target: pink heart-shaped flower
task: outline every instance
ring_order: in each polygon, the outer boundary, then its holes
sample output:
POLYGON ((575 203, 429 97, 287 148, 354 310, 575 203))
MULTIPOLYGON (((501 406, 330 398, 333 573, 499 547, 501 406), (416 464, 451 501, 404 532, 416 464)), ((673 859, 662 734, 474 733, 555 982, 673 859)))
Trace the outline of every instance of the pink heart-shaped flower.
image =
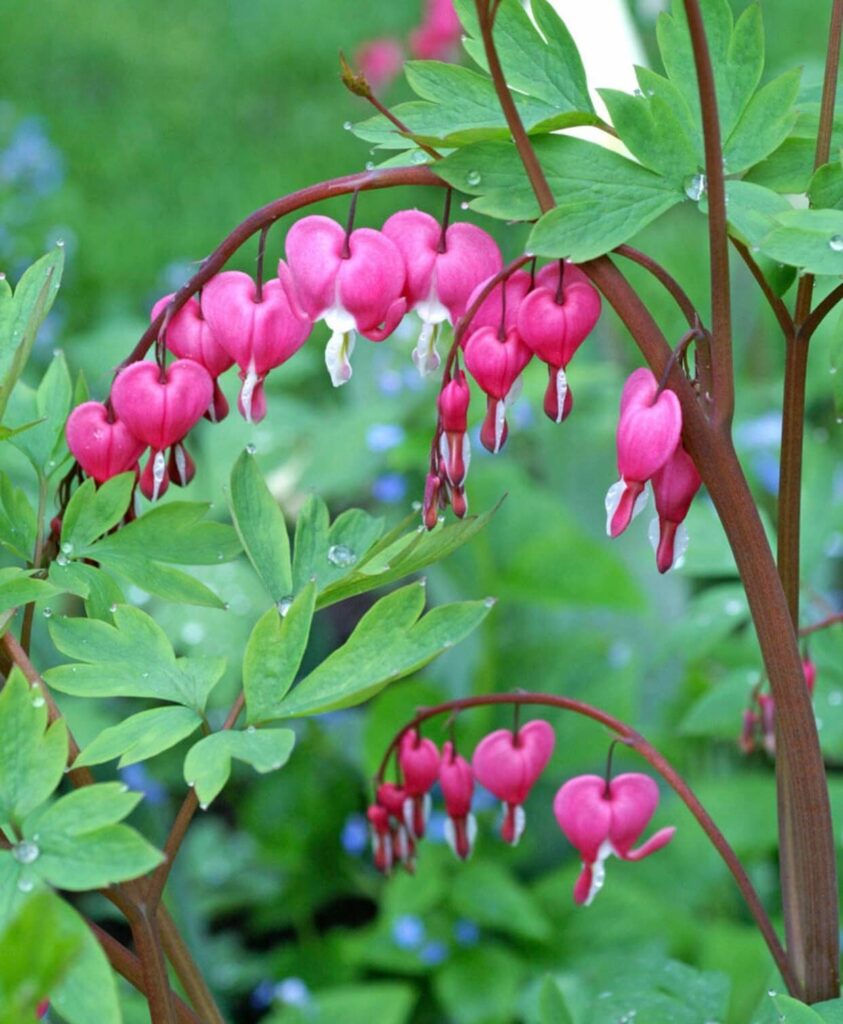
POLYGON ((121 370, 113 383, 111 398, 116 413, 133 434, 156 452, 161 452, 175 442, 182 440, 203 415, 210 404, 213 394, 213 381, 207 370, 197 362, 185 359, 172 362, 163 373, 157 364, 152 362, 137 362, 121 370))
POLYGON ((66 425, 66 436, 69 449, 87 475, 100 483, 134 467, 145 447, 144 443, 136 438, 124 422, 111 416, 105 405, 94 401, 89 401, 79 405, 71 412, 66 425))
MULTIPOLYGON (((207 321, 203 316, 200 304, 195 297, 191 297, 171 318, 166 327, 165 338, 167 348, 177 357, 183 359, 191 359, 202 364, 215 379, 233 364, 233 358, 217 341, 207 321)), ((174 296, 170 294, 160 299, 153 307, 151 314, 152 321, 165 309, 174 296)))
POLYGON ((475 749, 472 759, 472 766, 476 779, 498 799, 510 804, 519 805, 524 803, 531 789, 546 766, 553 752, 555 741, 555 734, 551 725, 543 720, 534 720, 523 725, 516 734, 506 729, 497 730, 484 738, 475 749))
POLYGON ((601 303, 599 294, 580 270, 571 264, 565 264, 561 293, 559 287, 560 272, 558 261, 543 268, 536 277, 536 287, 523 299, 518 308, 518 329, 523 340, 540 359, 554 367, 566 367, 579 346, 595 325, 600 315, 601 303))
POLYGON ((532 352, 523 342, 515 327, 508 328, 502 340, 497 329, 486 326, 472 332, 465 345, 465 365, 484 392, 489 396, 500 401, 506 398, 518 377, 532 358, 532 352))

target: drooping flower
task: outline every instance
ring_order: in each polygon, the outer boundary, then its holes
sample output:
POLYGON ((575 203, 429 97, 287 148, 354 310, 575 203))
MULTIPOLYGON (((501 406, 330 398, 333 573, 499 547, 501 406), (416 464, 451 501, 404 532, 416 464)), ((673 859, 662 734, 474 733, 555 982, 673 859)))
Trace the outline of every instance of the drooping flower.
POLYGON ((325 360, 333 385, 340 386, 350 379, 352 371, 350 360, 355 341, 355 330, 374 342, 383 340, 395 329, 406 311, 406 300, 403 296, 405 269, 401 254, 393 242, 381 232, 367 228, 356 229, 347 235, 345 229, 328 217, 313 214, 296 222, 287 234, 286 253, 298 297, 304 309, 313 321, 324 320, 333 333, 326 347, 325 360))
POLYGON ((657 566, 660 573, 666 573, 681 560, 687 548, 688 537, 684 522, 694 497, 701 486, 701 479, 693 461, 680 442, 666 463, 651 477, 657 515, 651 524, 650 537, 656 552, 657 566))
POLYGON ((413 56, 418 59, 447 61, 453 59, 462 34, 462 27, 452 0, 427 0, 422 24, 410 35, 410 49, 413 56))
POLYGON ((377 787, 376 802, 389 813, 392 839, 392 850, 394 859, 403 865, 410 872, 414 871, 415 843, 407 828, 404 818, 407 795, 404 787, 393 783, 383 783, 377 787))
MULTIPOLYGON (((776 752, 775 720, 776 712, 775 698, 770 694, 756 690, 753 694, 753 704, 744 712, 739 743, 741 750, 745 753, 751 753, 755 750, 757 734, 760 734, 761 743, 766 752, 772 757, 776 752)), ((807 653, 802 656, 802 666, 806 687, 811 698, 816 684, 817 670, 816 665, 807 653)))
MULTIPOLYGON (((169 320, 166 326, 165 337, 166 346, 177 358, 194 360, 204 366, 214 381, 214 390, 212 402, 205 414, 212 422, 220 422, 228 414, 228 403, 218 384, 218 377, 232 366, 234 359, 217 341, 203 313, 199 301, 192 296, 169 320)), ((175 294, 170 294, 157 301, 151 310, 151 321, 166 309, 175 294)))
POLYGON ((468 433, 467 413, 470 401, 470 390, 464 372, 460 369, 455 375, 442 389, 438 398, 439 424, 441 428, 440 439, 440 459, 450 488, 462 491, 470 463, 470 443, 468 433))
POLYGON ((610 781, 596 775, 583 775, 570 780, 561 787, 554 800, 554 812, 560 828, 582 857, 582 870, 574 889, 574 899, 579 904, 589 905, 603 885, 605 877, 605 861, 612 855, 627 861, 641 860, 665 846, 675 834, 675 827, 662 828, 635 850, 632 846, 639 838, 650 821, 658 803, 659 795, 657 784, 650 777, 639 773, 625 773, 617 776, 610 781))
POLYGON ((555 744, 555 733, 550 724, 543 720, 532 720, 514 733, 506 729, 497 730, 480 741, 472 756, 472 768, 477 781, 504 803, 504 813, 501 834, 505 842, 515 846, 522 835, 525 823, 524 803, 530 791, 549 761, 555 744))
POLYGON ((105 405, 94 401, 88 401, 74 408, 67 419, 66 436, 69 449, 86 474, 101 484, 112 477, 137 467, 137 463, 146 446, 144 442, 135 437, 124 422, 113 415, 105 405))
POLYGON ((311 330, 312 322, 297 301, 290 272, 282 261, 278 270, 278 277, 264 282, 259 300, 256 283, 251 276, 239 271, 225 271, 212 278, 203 289, 201 305, 203 314, 218 344, 238 366, 242 385, 238 401, 239 411, 248 422, 259 422, 266 415, 266 402, 263 384, 267 374, 288 360, 303 345, 311 330))
POLYGON ((677 396, 669 389, 659 390, 658 383, 649 368, 638 368, 627 380, 621 396, 619 424, 617 430, 617 463, 621 479, 609 489, 606 499, 607 533, 614 538, 625 530, 635 515, 643 508, 645 483, 670 459, 679 443, 682 426, 682 411, 677 396))
POLYGON ((423 328, 413 355, 415 364, 423 376, 435 371, 440 365, 436 344, 441 323, 447 322, 453 325, 465 312, 468 301, 477 286, 498 272, 502 266, 500 250, 492 237, 480 228, 468 223, 453 223, 443 232, 441 225, 430 215, 418 210, 405 210, 392 215, 383 226, 383 233, 393 241, 402 254, 407 274, 404 290, 408 310, 415 311, 423 322, 423 328))
POLYGON ((439 753, 434 741, 421 737, 417 729, 410 729, 402 735, 398 749, 398 760, 403 778, 403 786, 406 797, 404 808, 404 819, 410 833, 415 839, 423 838, 430 807, 430 791, 439 776, 439 753))
POLYGON ((384 874, 389 874, 392 868, 393 861, 392 829, 387 809, 379 804, 372 804, 367 810, 367 817, 371 829, 373 856, 375 867, 384 874))
POLYGON ((120 371, 112 385, 111 400, 116 414, 126 425, 132 434, 153 450, 140 477, 141 490, 151 500, 155 500, 164 493, 170 480, 165 450, 171 446, 178 446, 210 405, 213 393, 213 382, 207 370, 197 362, 184 359, 175 361, 163 370, 154 362, 136 362, 120 371))
POLYGON ((542 268, 536 276, 535 287, 527 294, 518 307, 517 320, 519 332, 524 341, 537 357, 548 365, 549 379, 544 401, 544 412, 555 422, 561 422, 568 414, 572 406, 572 398, 565 370, 578 348, 596 324, 601 312, 601 300, 599 294, 582 271, 573 265, 557 261, 542 268))
POLYGON ((439 779, 445 802, 448 819, 445 825, 445 836, 449 845, 457 857, 464 860, 470 856, 476 836, 477 827, 475 818, 471 811, 474 782, 471 766, 461 755, 457 754, 452 742, 447 740, 443 746, 442 756, 439 772, 439 779))

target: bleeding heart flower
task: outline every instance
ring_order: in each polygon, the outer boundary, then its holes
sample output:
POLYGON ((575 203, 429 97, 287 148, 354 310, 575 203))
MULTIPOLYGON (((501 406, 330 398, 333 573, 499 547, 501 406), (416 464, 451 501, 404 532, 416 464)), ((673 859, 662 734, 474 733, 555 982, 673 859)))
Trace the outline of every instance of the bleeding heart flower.
POLYGON ((266 402, 263 384, 268 373, 288 360, 303 345, 311 330, 311 321, 298 303, 288 268, 282 261, 279 265, 278 278, 265 281, 259 301, 256 282, 247 274, 237 271, 228 271, 218 274, 207 283, 202 294, 202 311, 218 343, 239 367, 242 384, 238 404, 241 413, 248 422, 259 422, 266 415, 266 402))
POLYGON ((660 573, 665 573, 679 563, 687 549, 688 537, 684 522, 692 502, 701 484, 701 479, 694 463, 680 442, 668 461, 652 476, 652 485, 658 517, 651 522, 650 538, 656 552, 657 566, 660 573))
POLYGON ((676 828, 668 827, 659 831, 637 849, 631 848, 647 826, 658 804, 659 794, 657 784, 649 777, 639 773, 628 773, 617 776, 607 783, 606 779, 593 775, 580 776, 566 782, 557 793, 554 802, 554 812, 560 828, 582 857, 583 869, 574 888, 574 899, 579 904, 590 905, 605 880, 605 861, 611 855, 630 861, 641 860, 665 846, 673 837, 676 828))
POLYGON ((427 0, 424 18, 421 25, 410 35, 410 49, 413 56, 419 59, 447 61, 453 59, 462 34, 462 27, 453 4, 453 0, 427 0))
POLYGON ((196 361, 176 360, 164 370, 153 362, 136 362, 120 371, 112 386, 111 400, 116 413, 134 435, 153 450, 140 479, 141 490, 151 500, 155 500, 166 491, 169 479, 165 450, 183 439, 208 408, 213 394, 213 382, 207 370, 196 361))
POLYGON ((485 737, 478 745, 472 757, 472 767, 476 780, 504 803, 504 818, 501 831, 502 839, 512 845, 516 845, 522 835, 525 823, 524 803, 530 791, 549 761, 555 744, 555 733, 550 724, 543 720, 534 720, 521 727, 517 733, 504 729, 498 730, 485 737))
POLYGON ((523 340, 536 356, 548 365, 549 381, 544 403, 545 413, 556 422, 561 422, 568 415, 572 404, 565 370, 577 349, 596 323, 601 312, 601 300, 599 294, 582 271, 570 264, 557 261, 539 270, 534 289, 528 293, 518 307, 518 329, 523 340))
POLYGON ((471 767, 463 757, 457 754, 452 741, 446 741, 443 747, 442 758, 439 770, 439 779, 444 798, 448 820, 445 826, 445 837, 456 856, 464 860, 470 856, 476 836, 477 827, 475 818, 471 811, 474 782, 471 767))
POLYGON ((98 402, 90 401, 78 405, 69 415, 66 426, 66 436, 69 449, 87 475, 101 483, 120 473, 136 468, 138 460, 146 446, 134 436, 124 422, 111 416, 106 406, 98 402))
POLYGON ((398 761, 403 776, 406 799, 404 809, 404 819, 410 833, 415 839, 423 838, 430 807, 430 790, 437 780, 439 773, 439 752, 433 740, 421 738, 417 730, 413 729, 404 733, 399 743, 398 752, 398 761))
POLYGON ((407 276, 404 291, 408 309, 417 313, 424 325, 412 358, 422 376, 434 372, 440 365, 436 344, 441 323, 447 322, 453 325, 465 312, 468 300, 477 286, 497 273, 503 267, 500 251, 494 239, 480 228, 468 223, 453 223, 443 232, 441 225, 430 215, 418 210, 406 210, 392 215, 383 226, 383 233, 395 243, 403 258, 407 276))
POLYGON ((632 373, 625 384, 621 399, 619 424, 617 430, 617 461, 621 479, 611 487, 606 497, 607 533, 614 538, 624 531, 645 504, 644 486, 646 482, 666 464, 678 446, 682 427, 682 413, 678 398, 672 391, 665 389, 659 392, 658 383, 649 368, 640 368, 632 373))
POLYGON ((532 352, 522 341, 516 327, 508 327, 502 337, 498 329, 486 326, 472 332, 465 346, 465 362, 467 368, 487 396, 487 412, 481 431, 481 441, 488 450, 497 453, 505 442, 507 436, 506 409, 517 398, 520 375, 532 357, 532 352))
POLYGON ((324 354, 333 385, 340 386, 349 380, 352 372, 350 357, 354 347, 354 330, 374 341, 382 341, 395 329, 406 311, 406 301, 403 296, 405 269, 401 254, 393 242, 381 232, 366 228, 354 230, 346 238, 346 231, 336 222, 325 216, 314 215, 304 218, 293 225, 286 238, 286 253, 300 303, 313 321, 324 320, 333 333, 324 354))
MULTIPOLYGON (((523 270, 519 269, 508 276, 503 283, 496 284, 482 302, 473 316, 462 341, 462 348, 466 347, 472 332, 483 327, 490 327, 500 331, 501 325, 506 330, 517 327, 518 313, 521 303, 534 284, 530 274, 523 270)), ((470 309, 488 282, 488 278, 477 286, 469 298, 466 308, 470 309)))
POLYGON ((412 873, 414 869, 415 843, 404 822, 404 815, 407 799, 407 795, 404 787, 393 783, 382 783, 377 789, 376 802, 387 810, 390 816, 390 821, 393 857, 412 873))
POLYGON ((470 390, 464 372, 460 369, 455 375, 442 389, 438 398, 438 406, 441 431, 440 438, 440 457, 450 487, 462 488, 469 468, 471 454, 468 434, 467 414, 470 401, 470 390))
MULTIPOLYGON (((194 360, 204 366, 214 380, 214 390, 212 402, 205 414, 212 422, 219 422, 228 414, 228 403, 217 382, 217 378, 231 366, 234 360, 216 340, 210 327, 204 318, 200 304, 195 297, 191 297, 171 318, 167 324, 165 334, 166 347, 178 358, 194 360)), ((157 301, 151 312, 151 320, 155 320, 158 315, 164 311, 175 295, 170 294, 157 301)))
POLYGON ((401 42, 396 38, 384 37, 369 41, 357 49, 354 58, 354 63, 366 80, 371 88, 376 91, 386 87, 400 74, 404 61, 404 52, 401 42))
POLYGON ((385 874, 389 874, 393 864, 393 851, 392 830, 387 809, 379 804, 373 804, 367 810, 367 818, 370 825, 374 863, 377 870, 385 874))

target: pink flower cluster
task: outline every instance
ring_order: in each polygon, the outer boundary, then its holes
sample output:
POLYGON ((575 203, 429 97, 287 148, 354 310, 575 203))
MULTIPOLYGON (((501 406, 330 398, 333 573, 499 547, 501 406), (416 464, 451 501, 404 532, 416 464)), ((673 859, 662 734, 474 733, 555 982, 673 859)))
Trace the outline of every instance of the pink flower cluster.
MULTIPOLYGON (((556 737, 550 724, 541 719, 528 722, 514 732, 503 728, 488 735, 477 745, 470 763, 456 751, 453 741, 444 742, 441 755, 434 742, 410 728, 402 736, 397 749, 401 783, 381 783, 367 815, 370 824, 375 867, 387 875, 397 864, 414 871, 417 842, 424 836, 431 803, 430 790, 439 782, 447 816, 445 836, 455 855, 465 861, 472 853, 478 828, 471 809, 475 780, 502 802, 503 812, 500 833, 504 841, 515 846, 523 834, 526 818, 524 805, 533 787, 551 759, 556 737)), ((554 811, 559 827, 582 857, 583 869, 574 891, 575 902, 589 904, 603 883, 605 861, 611 854, 625 860, 640 860, 669 843, 676 829, 663 828, 637 849, 632 848, 652 818, 658 802, 658 789, 654 781, 643 774, 627 773, 608 780, 592 775, 579 776, 565 783, 555 795, 554 811)))
MULTIPOLYGON (((748 754, 754 751, 759 741, 763 748, 770 756, 774 756, 776 751, 775 728, 775 701, 772 695, 763 692, 757 687, 753 692, 750 707, 744 712, 740 743, 741 750, 748 754)), ((817 666, 807 654, 802 659, 803 672, 809 696, 813 697, 817 675, 817 666)))
MULTIPOLYGON (((408 43, 410 55, 416 59, 450 61, 456 58, 462 31, 461 25, 453 5, 453 0, 425 0, 423 19, 419 26, 411 32, 408 43)), ((355 54, 355 63, 374 91, 386 88, 399 74, 404 61, 404 46, 400 40, 394 37, 383 37, 364 43, 355 54)))
POLYGON ((630 375, 622 392, 617 437, 617 464, 621 479, 610 487, 606 497, 607 532, 612 538, 621 534, 644 507, 647 499, 646 484, 652 485, 658 519, 653 521, 650 535, 655 549, 658 570, 663 574, 679 563, 687 548, 687 534, 683 521, 701 484, 701 480, 693 461, 681 443, 682 413, 678 398, 673 391, 660 387, 650 369, 640 368, 630 375))
MULTIPOLYGON (((277 276, 260 284, 242 271, 223 271, 207 282, 201 293, 168 316, 172 295, 163 297, 152 309, 152 319, 164 314, 163 340, 175 361, 141 361, 118 372, 107 403, 87 402, 73 410, 67 424, 67 444, 83 470, 99 483, 125 471, 137 471, 141 492, 152 501, 163 495, 170 483, 185 486, 196 472, 184 440, 202 416, 219 423, 229 412, 219 377, 235 364, 241 381, 238 408, 248 422, 261 421, 267 410, 264 383, 269 373, 289 360, 303 345, 315 323, 323 320, 331 332, 324 356, 333 385, 344 385, 352 376, 351 358, 358 334, 377 343, 390 336, 407 312, 416 312, 423 326, 412 357, 422 376, 440 368, 437 340, 443 324, 456 325, 474 303, 478 307, 463 335, 465 366, 487 396, 487 414, 481 433, 484 445, 496 453, 507 439, 506 408, 515 399, 522 371, 535 355, 547 364, 550 378, 544 410, 559 422, 572 408, 565 367, 600 315, 600 297, 578 268, 557 262, 533 276, 519 270, 480 299, 502 267, 500 250, 489 234, 470 223, 443 225, 421 210, 406 210, 390 216, 380 231, 365 227, 349 231, 327 216, 307 216, 293 225, 286 238, 286 259, 279 262, 277 276), (147 448, 150 452, 141 472, 139 461, 147 448)), ((470 458, 467 417, 471 391, 457 355, 447 374, 438 402, 439 420, 425 504, 425 521, 435 526, 438 508, 450 503, 459 516, 466 512, 464 482, 470 458)))

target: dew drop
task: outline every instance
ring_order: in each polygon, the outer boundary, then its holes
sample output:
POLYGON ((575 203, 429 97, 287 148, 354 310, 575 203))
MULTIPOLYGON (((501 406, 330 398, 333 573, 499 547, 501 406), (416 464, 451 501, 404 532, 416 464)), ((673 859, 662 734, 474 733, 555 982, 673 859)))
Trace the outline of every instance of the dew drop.
POLYGON ((328 561, 333 565, 339 567, 348 567, 354 565, 357 561, 357 556, 355 552, 345 544, 336 544, 329 547, 327 554, 328 561))
POLYGON ((73 544, 69 542, 63 542, 60 547, 61 552, 69 556, 73 551, 73 544))
POLYGON ((705 175, 698 173, 686 178, 683 183, 685 194, 693 201, 698 202, 706 192, 707 188, 707 181, 705 175))
POLYGON ((273 770, 279 770, 283 765, 284 764, 280 761, 275 761, 277 762, 273 762, 272 766, 273 770))
POLYGON ((250 442, 245 446, 245 450, 248 454, 253 455, 256 453, 257 449, 255 444, 250 442))
POLYGON ((34 887, 34 881, 28 878, 19 878, 17 885, 18 890, 23 893, 28 893, 32 891, 34 887))
POLYGON ((370 171, 374 170, 375 166, 374 162, 372 161, 367 161, 365 165, 365 170, 370 171))
POLYGON ((843 691, 837 690, 833 690, 828 695, 827 699, 830 706, 840 706, 843 702, 843 691))
POLYGON ((254 734, 256 731, 256 727, 253 725, 251 725, 247 727, 246 732, 250 734, 254 734))
POLYGON ((33 707, 38 708, 45 706, 45 698, 39 695, 34 697, 33 696, 32 705, 33 707))
POLYGON ((422 510, 423 506, 422 502, 418 501, 413 501, 411 507, 413 511, 418 512, 422 510))
POLYGON ((633 91, 633 96, 640 98, 644 96, 644 95, 643 91, 639 88, 635 88, 633 91))
POLYGON ((42 613, 44 618, 48 619, 52 617, 53 613, 52 609, 49 607, 45 607, 42 613))
POLYGON ((112 615, 116 612, 117 608, 118 607, 116 603, 112 603, 109 607, 109 611, 112 615))
POLYGON ((470 205, 468 201, 463 201, 460 203, 460 207, 463 211, 467 211, 470 207, 470 205))
POLYGON ((204 803, 200 803, 200 808, 203 812, 208 810, 209 804, 210 803, 205 802, 204 803))
POLYGON ((347 120, 343 123, 343 129, 349 132, 352 128, 352 122, 351 122, 347 120))
POLYGON ((481 176, 479 172, 475 170, 470 170, 466 176, 466 183, 470 186, 475 187, 479 185, 481 181, 481 176))
POLYGON ((70 561, 67 555, 64 551, 60 551, 56 558, 56 561, 58 565, 63 567, 68 565, 70 561))
POLYGON ((24 840, 12 847, 12 853, 14 858, 21 864, 28 865, 34 863, 40 855, 40 848, 35 842, 24 840))
POLYGON ((287 614, 293 602, 292 596, 288 596, 279 600, 276 605, 277 610, 281 617, 285 617, 287 614))
POLYGON ((828 244, 830 249, 836 252, 843 251, 843 235, 835 234, 830 237, 828 244))
POLYGON ((427 156, 422 150, 418 149, 414 150, 411 156, 411 162, 414 164, 419 165, 423 164, 427 162, 427 156))
POLYGON ((497 599, 493 597, 487 597, 484 601, 485 607, 490 608, 494 607, 497 602, 497 599))

